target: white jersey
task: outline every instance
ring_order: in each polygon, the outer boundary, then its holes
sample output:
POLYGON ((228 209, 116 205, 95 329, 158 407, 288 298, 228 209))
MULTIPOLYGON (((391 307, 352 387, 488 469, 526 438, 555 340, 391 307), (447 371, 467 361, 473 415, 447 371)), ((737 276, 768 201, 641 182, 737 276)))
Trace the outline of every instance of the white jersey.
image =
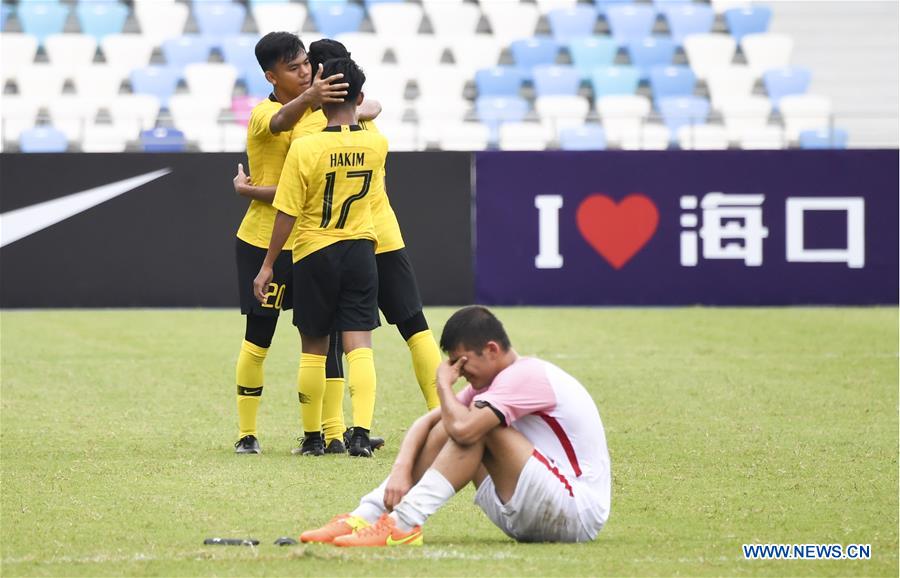
POLYGON ((458 399, 466 406, 488 404, 502 420, 504 425, 512 427, 521 433, 535 446, 537 459, 546 458, 550 469, 576 500, 580 516, 592 519, 602 526, 609 516, 611 496, 610 462, 603 425, 596 405, 584 387, 574 378, 553 364, 536 358, 519 357, 511 366, 500 372, 488 388, 476 391, 470 384, 458 394, 458 399))

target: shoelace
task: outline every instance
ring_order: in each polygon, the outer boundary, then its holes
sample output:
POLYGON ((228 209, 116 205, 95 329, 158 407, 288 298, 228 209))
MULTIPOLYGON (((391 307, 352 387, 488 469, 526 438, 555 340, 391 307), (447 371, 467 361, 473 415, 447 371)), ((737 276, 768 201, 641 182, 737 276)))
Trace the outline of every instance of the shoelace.
POLYGON ((390 533, 390 528, 391 526, 388 521, 389 516, 383 516, 374 524, 358 530, 357 534, 362 537, 366 537, 379 534, 386 530, 390 533))

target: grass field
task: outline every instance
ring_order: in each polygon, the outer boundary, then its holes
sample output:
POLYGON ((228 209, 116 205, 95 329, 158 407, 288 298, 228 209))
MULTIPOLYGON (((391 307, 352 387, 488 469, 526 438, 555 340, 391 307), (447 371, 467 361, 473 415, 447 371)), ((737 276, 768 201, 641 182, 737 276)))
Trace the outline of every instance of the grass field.
MULTIPOLYGON (((289 452, 298 434, 295 376, 299 345, 292 327, 282 323, 266 364, 267 384, 260 415, 261 456, 235 456, 234 364, 243 330, 242 318, 234 311, 3 311, 2 316, 2 438, 2 576, 340 576, 823 575, 898 576, 898 309, 522 309, 497 309, 520 353, 545 357, 578 377, 592 393, 605 424, 613 466, 613 504, 610 522, 595 542, 584 545, 522 545, 511 542, 473 506, 468 489, 427 523, 425 548, 343 552, 329 546, 279 548, 271 544, 277 536, 294 535, 354 506, 358 497, 386 475, 405 428, 423 408, 404 344, 392 327, 377 331, 378 403, 375 428, 389 443, 373 460, 293 457, 289 452), (746 561, 740 548, 743 543, 871 543, 870 561, 746 561), (260 538, 258 548, 202 546, 203 538, 213 535, 260 538)), ((437 334, 451 309, 427 310, 437 334)))

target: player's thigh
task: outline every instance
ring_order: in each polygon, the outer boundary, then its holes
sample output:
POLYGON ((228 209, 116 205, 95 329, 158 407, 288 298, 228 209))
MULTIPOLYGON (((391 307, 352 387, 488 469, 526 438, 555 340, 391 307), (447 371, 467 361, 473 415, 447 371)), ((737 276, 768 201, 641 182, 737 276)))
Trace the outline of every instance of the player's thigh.
POLYGON ((492 479, 498 495, 503 502, 509 501, 516 490, 521 472, 533 453, 535 447, 526 437, 512 427, 496 427, 485 437, 485 452, 483 463, 488 473, 492 479))
POLYGON ((290 251, 283 251, 276 260, 273 269, 273 278, 267 291, 266 300, 262 303, 257 300, 253 291, 253 282, 258 273, 266 254, 266 249, 254 246, 237 238, 236 243, 236 260, 241 312, 246 315, 251 314, 259 316, 277 316, 282 309, 291 309, 293 301, 292 286, 293 281, 291 257, 290 251))
POLYGON ((334 331, 340 290, 340 276, 339 261, 332 246, 328 246, 305 257, 293 264, 293 320, 302 335, 317 338, 326 337, 334 331))
MULTIPOLYGON (((341 248, 340 277, 340 285, 335 324, 336 329, 346 332, 362 332, 374 330, 380 325, 377 303, 378 288, 377 281, 377 270, 374 253, 374 242, 367 240, 353 240, 340 242, 341 248)), ((347 352, 351 349, 345 338, 344 347, 347 352)))
POLYGON ((378 273, 378 306, 388 323, 394 325, 405 321, 423 309, 422 302, 416 279, 411 263, 405 248, 393 251, 376 254, 378 273))

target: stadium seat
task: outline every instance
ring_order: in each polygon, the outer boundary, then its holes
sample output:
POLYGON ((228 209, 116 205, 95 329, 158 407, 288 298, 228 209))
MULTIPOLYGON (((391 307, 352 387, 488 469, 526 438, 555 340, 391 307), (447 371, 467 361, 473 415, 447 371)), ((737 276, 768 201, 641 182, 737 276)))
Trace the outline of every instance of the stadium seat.
POLYGON ((32 99, 15 95, 8 94, 3 96, 0 105, 0 114, 2 114, 2 121, 0 125, 3 131, 0 140, 8 142, 18 142, 20 135, 24 130, 32 128, 35 124, 42 104, 32 99))
POLYGON ((376 34, 368 32, 353 32, 339 35, 334 39, 344 44, 354 60, 366 71, 371 66, 381 66, 385 52, 385 40, 376 34))
POLYGON ((581 125, 583 126, 565 128, 560 131, 559 138, 559 145, 562 150, 578 151, 597 150, 605 150, 607 145, 604 129, 598 125, 581 125))
POLYGON ((41 46, 47 36, 62 33, 69 14, 69 7, 60 4, 44 2, 36 3, 23 3, 18 6, 17 15, 23 32, 34 36, 41 46))
POLYGON ((388 140, 391 151, 413 151, 420 150, 418 128, 414 123, 408 123, 393 121, 380 121, 378 125, 379 130, 388 140))
POLYGON ((119 126, 111 124, 106 124, 88 123, 84 129, 84 135, 80 142, 81 151, 85 153, 114 153, 126 151, 127 142, 138 135, 124 132, 119 126))
POLYGON ((659 99, 658 104, 660 114, 665 124, 673 135, 677 133, 682 126, 705 123, 710 111, 710 104, 706 98, 690 96, 688 97, 668 97, 659 99))
POLYGON ((0 32, 5 31, 6 23, 13 11, 12 5, 4 4, 0 5, 0 32))
POLYGON ((114 1, 91 1, 89 2, 80 2, 75 9, 83 33, 94 37, 98 42, 108 35, 121 33, 128 16, 128 6, 114 1))
POLYGON ((746 129, 738 135, 737 142, 741 149, 754 150, 777 150, 785 148, 786 142, 783 129, 777 126, 767 125, 762 127, 746 129))
POLYGON ((725 128, 717 125, 698 124, 681 126, 678 132, 678 143, 680 148, 684 150, 723 150, 728 148, 730 143, 725 128))
POLYGON ((726 67, 730 65, 735 55, 737 44, 731 36, 726 34, 697 34, 685 36, 683 47, 690 66, 699 80, 705 80, 710 70, 726 67))
POLYGON ((577 5, 579 0, 535 0, 535 2, 542 14, 547 14, 553 10, 566 9, 574 7, 577 5))
POLYGON ((84 127, 88 124, 94 122, 98 109, 98 105, 96 101, 90 98, 72 95, 64 95, 59 98, 50 101, 47 106, 54 128, 63 132, 69 141, 76 142, 80 141, 83 136, 84 127))
POLYGON ((308 14, 307 6, 302 4, 283 2, 269 2, 265 3, 251 2, 250 9, 254 20, 257 26, 258 34, 262 36, 270 32, 285 30, 299 33, 303 28, 308 14))
POLYGON ((490 128, 480 123, 467 122, 463 123, 453 123, 443 125, 438 133, 438 137, 437 141, 441 149, 446 150, 473 151, 483 150, 488 147, 490 136, 490 128))
POLYGON ((655 100, 662 98, 673 96, 693 96, 696 83, 696 77, 692 70, 686 66, 657 66, 650 69, 649 83, 655 100))
POLYGON ((409 3, 392 3, 379 3, 369 7, 368 12, 376 34, 383 37, 390 37, 396 35, 407 36, 417 34, 422 21, 423 11, 421 5, 409 3))
POLYGON ((806 130, 800 132, 799 137, 799 145, 801 149, 846 149, 848 142, 848 133, 845 129, 835 128, 831 129, 825 128, 824 129, 806 130))
POLYGON ((790 59, 793 48, 793 39, 789 36, 781 34, 747 34, 741 41, 741 48, 749 66, 759 77, 768 69, 786 67, 790 66, 790 59))
POLYGON ((174 94, 182 74, 181 69, 156 65, 146 67, 133 70, 130 75, 133 92, 139 94, 149 94, 157 97, 162 105, 166 107, 169 97, 174 94))
POLYGON ((139 2, 134 5, 134 13, 142 34, 155 46, 161 45, 166 39, 182 35, 189 15, 188 5, 180 3, 139 2))
MULTIPOLYGON (((470 113, 470 106, 469 101, 461 99, 449 100, 444 97, 422 96, 415 101, 415 106, 418 122, 423 126, 436 126, 448 121, 457 122, 463 122, 470 113)), ((396 115, 390 115, 388 111, 382 111, 379 120, 380 122, 383 116, 387 120, 399 121, 403 118, 396 115)))
POLYGON ((617 43, 612 38, 597 36, 573 39, 569 42, 567 47, 573 64, 580 72, 582 79, 589 80, 594 69, 613 65, 618 49, 617 43))
POLYGON ((597 11, 599 15, 606 16, 609 7, 622 4, 632 4, 636 0, 594 0, 594 4, 597 11))
POLYGON ((260 68, 255 71, 248 71, 243 79, 248 95, 261 99, 268 97, 272 92, 273 88, 260 68))
POLYGON ((478 96, 518 96, 523 82, 525 78, 524 74, 517 68, 506 66, 498 66, 477 71, 475 78, 475 84, 478 96))
POLYGON ((208 61, 210 52, 210 44, 206 37, 194 35, 185 35, 171 38, 163 42, 161 49, 166 61, 167 65, 171 67, 183 67, 188 64, 208 61))
POLYGON ((119 97, 108 106, 109 113, 113 123, 126 133, 133 135, 134 140, 138 138, 140 131, 152 129, 156 124, 161 105, 158 97, 147 94, 126 94, 119 97))
POLYGON ((216 126, 200 135, 196 140, 198 147, 201 152, 242 152, 246 150, 246 127, 231 123, 216 125, 216 126))
POLYGON ((806 93, 811 80, 811 72, 808 68, 800 67, 789 67, 767 70, 763 75, 763 82, 769 96, 776 108, 781 98, 788 95, 806 93))
POLYGON ((37 38, 29 34, 9 33, 2 33, 0 37, 0 54, 2 54, 2 66, 0 66, 0 90, 3 84, 7 79, 14 79, 17 75, 18 71, 31 66, 34 62, 38 47, 37 38))
POLYGON ((154 48, 152 42, 145 36, 141 34, 112 34, 104 37, 100 44, 105 60, 109 66, 123 70, 128 70, 149 65, 154 48))
POLYGON ((753 91, 757 76, 749 67, 741 65, 734 65, 711 69, 707 76, 706 82, 712 105, 714 109, 719 110, 722 102, 728 99, 748 97, 753 91))
POLYGON ((595 99, 605 96, 616 95, 627 95, 634 94, 638 87, 640 80, 640 74, 637 68, 630 66, 612 66, 595 70, 591 77, 594 94, 595 99))
POLYGON ((18 71, 16 79, 18 90, 20 96, 32 99, 41 104, 46 104, 59 97, 62 93, 68 74, 72 72, 50 64, 36 63, 18 71))
POLYGON ((597 12, 593 6, 585 4, 580 4, 565 8, 558 8, 546 13, 553 37, 560 43, 566 43, 578 38, 592 36, 597 19, 597 12))
POLYGON ((236 97, 232 100, 231 111, 235 121, 244 126, 247 126, 253 109, 262 99, 251 95, 244 95, 236 97))
POLYGON ((140 143, 144 152, 152 152, 156 153, 169 152, 184 152, 187 144, 184 134, 180 130, 160 127, 154 129, 142 131, 140 135, 140 143))
POLYGON ((225 63, 194 63, 184 67, 184 78, 192 96, 201 97, 211 109, 214 105, 220 109, 229 107, 232 101, 232 95, 237 77, 237 69, 232 65, 225 63))
POLYGON ((600 97, 595 104, 608 140, 606 141, 617 144, 630 138, 639 138, 641 128, 651 109, 650 100, 643 96, 618 94, 600 97))
POLYGON ((252 72, 254 73, 261 70, 255 55, 255 46, 258 41, 258 36, 251 34, 243 34, 224 37, 221 41, 221 51, 225 62, 232 65, 236 68, 239 79, 246 81, 248 74, 252 72))
POLYGON ((724 123, 731 140, 736 141, 740 139, 743 134, 763 128, 767 125, 772 109, 772 103, 768 98, 761 96, 745 96, 730 98, 722 102, 720 107, 724 123))
POLYGON ((538 97, 535 101, 535 110, 543 124, 557 133, 564 128, 583 125, 590 109, 590 104, 587 99, 579 96, 546 96, 538 97))
POLYGON ((517 40, 511 43, 510 48, 511 53, 516 66, 522 71, 526 78, 530 80, 532 68, 539 65, 546 65, 555 64, 559 50, 559 45, 555 40, 545 37, 532 37, 530 38, 517 40))
POLYGON ((44 47, 51 64, 69 71, 90 65, 93 62, 97 47, 97 42, 93 36, 82 34, 57 34, 46 36, 44 43, 44 47))
POLYGON ((106 107, 114 100, 118 98, 122 83, 128 76, 127 69, 107 64, 98 63, 79 68, 74 71, 75 75, 72 79, 78 95, 84 97, 94 99, 100 107, 106 107))
POLYGON ((718 14, 724 14, 728 9, 743 7, 749 4, 748 0, 710 0, 710 3, 717 15, 718 14))
POLYGON ((379 67, 373 67, 366 71, 367 79, 362 91, 367 97, 378 100, 386 110, 398 111, 407 108, 406 97, 406 90, 408 86, 408 76, 405 70, 395 65, 387 64, 379 67))
POLYGON ((499 129, 499 136, 498 145, 501 150, 509 150, 526 151, 545 150, 547 146, 553 139, 553 133, 540 123, 532 122, 509 122, 501 125, 499 129))
POLYGON ((310 13, 320 33, 325 37, 332 38, 342 33, 358 31, 364 16, 363 7, 353 4, 324 3, 310 5, 310 13))
POLYGON ((537 5, 514 2, 499 1, 482 3, 480 6, 490 25, 493 37, 502 45, 507 45, 518 39, 534 36, 540 15, 537 5))
POLYGON ((577 95, 581 81, 580 75, 574 67, 557 65, 543 65, 534 67, 532 72, 535 92, 537 97, 554 95, 577 95))
POLYGON ((501 124, 505 122, 518 122, 524 120, 529 108, 526 100, 520 97, 512 96, 479 96, 476 101, 476 112, 478 117, 481 122, 489 126, 501 124))
POLYGON ((242 30, 246 16, 246 9, 244 5, 236 3, 226 2, 205 1, 193 3, 193 12, 196 23, 201 34, 210 37, 219 37, 240 34, 242 30))
POLYGON ((65 152, 68 147, 68 142, 64 133, 51 126, 39 126, 22 131, 19 140, 19 147, 21 152, 26 153, 48 153, 65 152))
POLYGON ((476 34, 477 27, 481 17, 481 11, 477 5, 468 3, 433 2, 425 4, 425 10, 435 35, 444 38, 453 38, 454 42, 465 42, 465 39, 476 34))
POLYGON ((396 35, 392 36, 386 41, 386 45, 392 50, 399 66, 403 68, 407 77, 413 77, 424 68, 438 66, 441 62, 442 56, 446 47, 444 40, 431 35, 396 35))
POLYGON ((182 131, 187 139, 196 141, 201 139, 205 132, 216 132, 220 109, 211 105, 202 95, 188 94, 175 94, 169 100, 168 109, 176 128, 182 131))
POLYGON ((707 5, 681 2, 677 3, 669 3, 661 7, 669 28, 672 39, 676 45, 681 45, 685 37, 690 34, 709 33, 714 25, 715 14, 712 8, 707 5))
POLYGON ((770 7, 758 5, 746 5, 729 9, 724 12, 724 17, 729 31, 736 41, 740 42, 747 34, 767 33, 772 12, 770 7))
POLYGON ((612 37, 621 45, 626 45, 629 41, 641 39, 651 35, 656 18, 656 12, 653 7, 641 4, 621 4, 607 7, 606 16, 612 37))
POLYGON ((494 66, 498 64, 502 52, 505 46, 492 36, 485 34, 481 34, 467 38, 465 42, 457 43, 451 46, 451 53, 454 61, 459 68, 467 70, 474 76, 475 71, 481 68, 494 66))
POLYGON ((666 66, 672 63, 676 48, 675 44, 670 38, 659 36, 648 36, 641 39, 632 40, 626 43, 632 66, 637 68, 643 81, 649 79, 651 69, 656 66, 666 66))
MULTIPOLYGON (((463 100, 463 93, 470 76, 467 72, 453 65, 445 64, 423 69, 417 74, 416 83, 419 90, 419 98, 436 99, 441 99, 451 102, 463 100)), ((510 94, 517 95, 518 91, 510 94)))
POLYGON ((671 135, 669 130, 664 124, 642 124, 639 129, 626 132, 618 145, 624 150, 665 150, 669 148, 671 143, 671 135))
POLYGON ((805 130, 816 130, 828 128, 831 124, 831 101, 826 97, 815 95, 805 94, 803 95, 791 95, 783 97, 779 103, 779 108, 785 127, 788 138, 793 141, 798 139, 801 132, 805 130))

